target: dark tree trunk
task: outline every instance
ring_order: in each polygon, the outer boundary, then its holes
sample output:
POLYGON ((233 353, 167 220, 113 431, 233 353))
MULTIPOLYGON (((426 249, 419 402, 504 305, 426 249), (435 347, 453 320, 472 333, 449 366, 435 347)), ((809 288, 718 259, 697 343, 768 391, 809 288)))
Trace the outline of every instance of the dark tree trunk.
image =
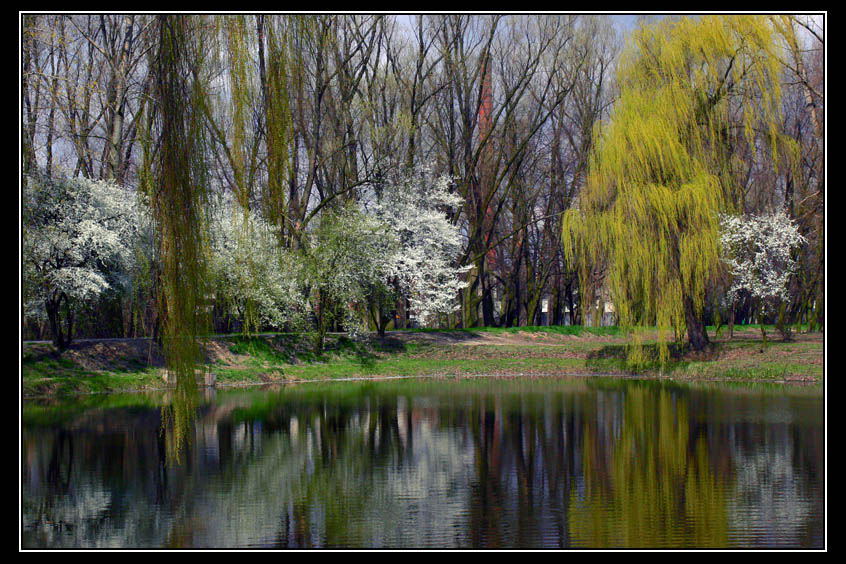
POLYGON ((482 297, 482 301, 483 323, 485 327, 493 327, 496 323, 494 313, 494 308, 492 292, 490 285, 486 283, 486 279, 483 279, 482 284, 482 288, 483 292, 482 297))
POLYGON ((384 338, 385 336, 387 326, 391 320, 391 317, 389 313, 385 312, 384 304, 380 303, 378 306, 377 311, 378 320, 377 321, 377 328, 378 334, 380 338, 384 338))
POLYGON ((73 316, 67 296, 63 293, 62 293, 54 300, 48 300, 46 307, 51 333, 53 337, 53 343, 60 353, 67 349, 71 342, 72 336, 72 332, 73 316), (61 313, 63 300, 64 301, 67 319, 68 321, 67 332, 64 332, 61 313))
POLYGON ((702 351, 706 349, 710 343, 702 316, 696 312, 693 302, 689 297, 684 297, 684 304, 686 321, 688 332, 688 337, 691 349, 695 351, 702 351))

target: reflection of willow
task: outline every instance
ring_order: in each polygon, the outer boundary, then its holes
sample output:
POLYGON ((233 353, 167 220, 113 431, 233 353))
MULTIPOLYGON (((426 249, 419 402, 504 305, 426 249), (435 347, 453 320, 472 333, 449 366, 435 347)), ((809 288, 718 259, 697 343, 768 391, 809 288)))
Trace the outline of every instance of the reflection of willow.
POLYGON ((196 382, 193 387, 182 385, 178 385, 171 395, 171 401, 161 407, 161 417, 162 425, 161 432, 164 436, 165 442, 165 451, 168 463, 180 463, 182 459, 182 454, 186 447, 190 445, 198 399, 196 382))
POLYGON ((603 435, 612 431, 599 427, 610 423, 600 420, 584 427, 584 496, 570 493, 570 531, 574 545, 592 547, 693 547, 702 548, 725 547, 727 543, 726 487, 718 481, 711 467, 705 438, 691 436, 687 401, 662 388, 657 394, 649 387, 635 387, 626 393, 622 426, 612 439, 602 442, 603 435))

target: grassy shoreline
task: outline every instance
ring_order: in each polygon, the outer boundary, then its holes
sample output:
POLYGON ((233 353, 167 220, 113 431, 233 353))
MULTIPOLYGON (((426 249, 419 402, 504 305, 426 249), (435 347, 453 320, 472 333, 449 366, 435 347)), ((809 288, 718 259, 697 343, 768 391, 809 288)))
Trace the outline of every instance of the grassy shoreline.
MULTIPOLYGON (((466 378, 470 377, 603 376, 715 381, 776 382, 819 384, 823 381, 823 333, 798 333, 785 343, 769 327, 766 347, 757 326, 736 327, 732 340, 709 331, 713 346, 706 354, 693 354, 677 349, 668 364, 650 363, 635 372, 625 364, 627 336, 617 327, 587 328, 566 326, 444 331, 396 331, 381 339, 374 335, 358 342, 337 334, 329 337, 324 352, 315 354, 309 334, 273 334, 248 338, 237 335, 220 336, 207 340, 205 363, 216 376, 218 387, 249 386, 266 384, 399 377, 466 378)), ((148 339, 77 343, 59 357, 51 345, 22 343, 21 383, 23 398, 78 394, 165 389, 161 375, 165 360, 148 339)))

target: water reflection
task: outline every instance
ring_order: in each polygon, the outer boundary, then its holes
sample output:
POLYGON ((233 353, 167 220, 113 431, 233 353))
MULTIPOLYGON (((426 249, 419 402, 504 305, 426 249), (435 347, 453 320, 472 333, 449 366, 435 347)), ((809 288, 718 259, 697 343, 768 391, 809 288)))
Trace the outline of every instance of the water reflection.
POLYGON ((705 548, 727 547, 726 488, 730 488, 730 480, 719 480, 713 466, 705 437, 691 422, 687 404, 668 390, 630 389, 621 400, 622 422, 596 420, 587 422, 584 429, 585 482, 582 490, 571 494, 570 500, 573 543, 580 546, 631 547, 693 546, 705 548))
POLYGON ((504 547, 822 547, 824 535, 824 430, 821 395, 794 391, 679 387, 653 383, 545 380, 528 382, 491 381, 308 385, 273 391, 213 392, 200 401, 181 464, 169 464, 167 437, 161 433, 160 398, 146 398, 140 405, 118 396, 80 407, 25 405, 22 435, 23 543, 25 547, 504 547))

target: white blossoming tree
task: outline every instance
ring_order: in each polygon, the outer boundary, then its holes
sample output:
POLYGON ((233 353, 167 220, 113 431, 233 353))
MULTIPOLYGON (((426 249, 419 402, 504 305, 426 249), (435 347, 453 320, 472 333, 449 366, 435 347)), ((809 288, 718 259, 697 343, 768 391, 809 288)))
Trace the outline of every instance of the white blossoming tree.
POLYGON ((368 296, 381 288, 396 245, 396 240, 386 225, 371 216, 364 214, 355 204, 339 211, 324 211, 316 228, 309 235, 306 246, 302 249, 304 284, 309 290, 309 298, 317 326, 316 349, 322 351, 326 333, 333 322, 340 322, 346 330, 355 335, 363 329, 361 308, 367 301, 368 296))
POLYGON ((59 176, 51 178, 39 175, 27 177, 22 194, 22 287, 24 315, 38 319, 47 318, 54 342, 59 351, 65 350, 72 341, 74 315, 80 305, 95 299, 109 288, 119 289, 129 283, 129 269, 134 256, 135 242, 142 225, 136 196, 113 182, 59 176))
MULTIPOLYGON (((796 262, 792 255, 793 250, 805 242, 796 225, 782 209, 774 213, 742 215, 744 216, 721 215, 721 242, 724 260, 733 278, 727 294, 728 301, 732 304, 743 290, 758 300, 758 318, 760 323, 764 313, 789 299, 788 290, 789 278, 794 271, 796 262)), ((762 336, 766 344, 766 334, 761 324, 762 336)))
MULTIPOLYGON (((453 264, 462 247, 459 228, 448 220, 447 211, 459 207, 462 203, 461 197, 449 191, 450 176, 435 176, 429 166, 423 166, 372 194, 374 215, 388 226, 399 244, 389 258, 385 275, 386 287, 393 291, 382 293, 385 298, 395 301, 397 297, 409 299, 412 318, 421 325, 431 324, 439 314, 452 312, 460 307, 457 298, 459 290, 467 285, 460 276, 471 267, 457 267, 453 264)), ((383 334, 387 319, 384 308, 380 307, 379 331, 383 334)))
POLYGON ((449 177, 435 177, 429 167, 422 167, 393 183, 370 187, 365 193, 361 205, 351 205, 340 211, 324 211, 316 228, 310 233, 302 253, 305 266, 303 273, 317 325, 317 347, 321 348, 326 331, 332 322, 339 322, 354 335, 363 329, 364 307, 378 311, 377 328, 382 336, 390 319, 388 314, 398 299, 409 299, 413 319, 422 325, 430 323, 441 313, 449 313, 458 308, 457 293, 465 284, 459 278, 468 268, 451 266, 462 247, 458 228, 448 221, 447 210, 460 206, 461 198, 449 192, 449 177))
POLYGON ((280 329, 301 327, 305 319, 306 304, 303 297, 300 272, 301 265, 291 253, 278 245, 277 229, 251 210, 247 217, 228 199, 211 211, 209 272, 215 292, 217 307, 224 313, 242 322, 245 332, 250 333, 253 329, 266 328, 280 329))

